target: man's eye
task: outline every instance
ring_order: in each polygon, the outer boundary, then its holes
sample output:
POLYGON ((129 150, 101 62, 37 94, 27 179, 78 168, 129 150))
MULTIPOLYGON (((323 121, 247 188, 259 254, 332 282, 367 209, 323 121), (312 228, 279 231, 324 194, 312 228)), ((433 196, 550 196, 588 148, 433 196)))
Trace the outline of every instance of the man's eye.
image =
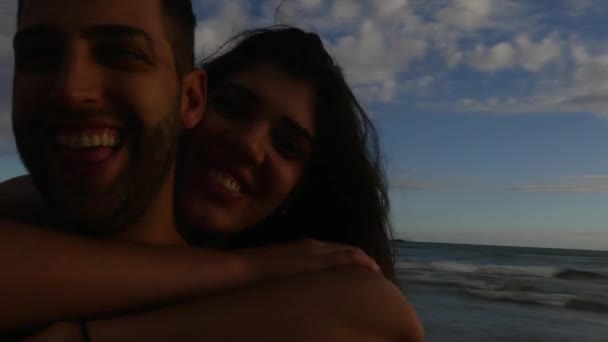
POLYGON ((144 53, 136 49, 116 46, 104 46, 97 49, 97 54, 102 63, 107 65, 111 67, 116 67, 121 68, 130 66, 134 63, 139 63, 143 62, 148 63, 149 61, 144 53))

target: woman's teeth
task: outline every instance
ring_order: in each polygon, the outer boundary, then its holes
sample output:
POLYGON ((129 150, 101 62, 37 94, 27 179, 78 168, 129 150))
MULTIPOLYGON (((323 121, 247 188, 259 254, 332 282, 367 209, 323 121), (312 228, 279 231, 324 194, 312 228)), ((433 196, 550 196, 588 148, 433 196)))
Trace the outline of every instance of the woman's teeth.
POLYGON ((212 178, 228 190, 234 192, 239 192, 241 191, 241 187, 237 180, 236 180, 232 177, 225 174, 214 171, 210 171, 209 173, 212 178))
POLYGON ((67 134, 57 135, 56 141, 59 146, 64 147, 75 149, 81 148, 102 147, 108 147, 112 148, 117 146, 121 140, 114 135, 107 133, 102 133, 100 134, 67 134))

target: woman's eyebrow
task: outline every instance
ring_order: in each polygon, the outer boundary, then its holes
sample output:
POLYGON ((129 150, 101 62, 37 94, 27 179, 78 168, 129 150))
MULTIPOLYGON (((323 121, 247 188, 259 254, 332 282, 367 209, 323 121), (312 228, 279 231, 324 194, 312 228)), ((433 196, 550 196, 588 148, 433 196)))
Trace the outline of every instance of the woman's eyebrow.
POLYGON ((252 103, 258 104, 262 102, 261 98, 257 94, 246 87, 237 83, 232 81, 229 81, 221 85, 220 90, 223 91, 228 91, 235 94, 239 99, 248 101, 252 103))
POLYGON ((296 135, 297 138, 305 140, 308 143, 312 145, 314 141, 313 135, 311 133, 298 123, 292 119, 286 116, 285 119, 285 123, 287 127, 290 131, 290 133, 296 135))

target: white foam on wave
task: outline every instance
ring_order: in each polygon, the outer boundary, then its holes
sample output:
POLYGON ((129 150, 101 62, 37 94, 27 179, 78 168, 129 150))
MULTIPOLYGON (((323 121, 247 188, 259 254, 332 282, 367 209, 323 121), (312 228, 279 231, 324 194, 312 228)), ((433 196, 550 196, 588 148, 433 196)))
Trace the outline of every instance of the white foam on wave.
POLYGON ((582 295, 558 293, 543 293, 533 292, 484 290, 470 289, 463 292, 485 299, 528 304, 535 304, 547 306, 560 307, 568 309, 608 313, 608 297, 601 295, 592 295, 586 296, 582 295))
POLYGON ((577 298, 577 296, 572 294, 550 293, 525 292, 519 291, 506 291, 484 290, 465 290, 466 293, 479 297, 487 299, 510 301, 522 303, 537 304, 562 307, 571 301, 577 298))
POLYGON ((423 272, 415 274, 409 274, 405 276, 398 274, 399 280, 404 283, 412 282, 423 283, 441 286, 454 287, 470 289, 484 289, 493 288, 493 286, 482 280, 470 279, 456 275, 444 274, 440 276, 426 272, 423 272))
POLYGON ((527 266, 505 265, 483 265, 450 261, 440 261, 436 262, 396 262, 397 269, 408 270, 419 270, 456 273, 475 273, 501 275, 543 277, 550 278, 562 270, 560 267, 552 266, 527 266))

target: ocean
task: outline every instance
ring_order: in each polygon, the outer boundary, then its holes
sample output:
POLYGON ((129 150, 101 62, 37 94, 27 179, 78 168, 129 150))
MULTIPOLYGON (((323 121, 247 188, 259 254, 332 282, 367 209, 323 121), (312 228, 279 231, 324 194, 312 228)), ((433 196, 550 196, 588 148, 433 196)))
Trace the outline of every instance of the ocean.
POLYGON ((425 327, 426 342, 480 341, 563 342, 608 342, 608 252, 557 249, 461 245, 396 241, 397 255, 397 277, 410 302, 414 305, 425 327))

